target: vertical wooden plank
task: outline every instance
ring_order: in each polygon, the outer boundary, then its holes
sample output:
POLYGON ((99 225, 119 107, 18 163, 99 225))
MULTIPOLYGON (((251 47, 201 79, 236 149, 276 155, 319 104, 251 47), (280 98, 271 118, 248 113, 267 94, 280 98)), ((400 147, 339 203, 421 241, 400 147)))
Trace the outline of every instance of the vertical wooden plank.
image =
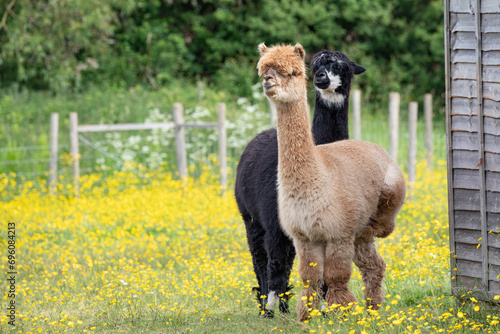
POLYGON ((391 92, 389 95, 389 120, 390 142, 389 154, 397 163, 398 153, 398 146, 399 124, 399 118, 400 98, 400 94, 396 92, 391 92))
POLYGON ((411 190, 416 179, 416 166, 417 144, 417 132, 418 102, 410 102, 409 107, 409 129, 408 152, 408 182, 411 190))
POLYGON ((353 108, 353 119, 354 135, 354 139, 361 139, 361 91, 357 89, 353 90, 352 94, 353 108))
POLYGON ((452 292, 455 292, 457 284, 456 273, 457 264, 454 256, 456 251, 455 242, 455 226, 453 181, 453 162, 452 155, 451 118, 452 111, 451 96, 451 64, 450 21, 450 0, 444 0, 444 21, 445 27, 444 31, 445 35, 444 41, 445 49, 445 109, 446 115, 445 119, 446 123, 446 149, 447 161, 448 195, 449 231, 450 255, 450 271, 452 292))
POLYGON ((57 174, 58 164, 58 140, 59 118, 59 113, 51 113, 50 140, 50 154, 49 177, 49 188, 50 194, 55 195, 56 191, 57 180, 58 172, 57 174))
POLYGON ((226 131, 225 123, 226 113, 226 103, 219 103, 217 106, 218 121, 219 139, 219 151, 220 175, 221 195, 224 195, 225 191, 227 187, 227 154, 226 131))
POLYGON ((425 133, 426 155, 427 165, 429 169, 433 170, 433 150, 434 146, 433 141, 433 121, 432 98, 432 94, 424 94, 424 106, 425 128, 425 133))
POLYGON ((476 0, 476 4, 475 21, 476 27, 475 31, 477 43, 476 44, 476 81, 478 108, 477 112, 479 144, 479 168, 480 190, 480 203, 481 225, 481 232, 482 238, 481 242, 482 252, 482 283, 485 290, 489 291, 489 279, 488 274, 489 270, 488 245, 487 240, 488 240, 486 204, 485 164, 484 159, 485 152, 484 141, 484 123, 483 114, 484 116, 483 104, 482 51, 481 14, 481 0, 476 0))
POLYGON ((179 175, 181 179, 187 179, 187 157, 185 141, 185 131, 183 126, 184 122, 183 113, 183 107, 181 103, 174 103, 173 108, 173 115, 175 126, 175 144, 176 148, 177 168, 179 175))
POLYGON ((75 112, 70 112, 70 144, 71 156, 73 168, 73 175, 75 195, 78 197, 79 195, 79 180, 80 176, 79 155, 78 122, 78 114, 75 112))

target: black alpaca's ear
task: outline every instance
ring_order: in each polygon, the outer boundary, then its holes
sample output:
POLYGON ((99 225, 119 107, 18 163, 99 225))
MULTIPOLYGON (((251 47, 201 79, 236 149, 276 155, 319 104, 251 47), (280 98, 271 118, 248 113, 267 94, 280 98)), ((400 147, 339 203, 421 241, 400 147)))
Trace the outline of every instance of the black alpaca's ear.
POLYGON ((261 56, 267 52, 268 51, 268 47, 266 46, 264 42, 258 45, 258 49, 261 56))
POLYGON ((305 54, 306 54, 304 49, 300 43, 296 43, 296 45, 294 47, 294 52, 298 54, 304 61, 305 58, 305 54))
POLYGON ((367 70, 363 67, 353 62, 352 61, 353 69, 354 69, 354 73, 355 75, 360 74, 366 71, 367 70))

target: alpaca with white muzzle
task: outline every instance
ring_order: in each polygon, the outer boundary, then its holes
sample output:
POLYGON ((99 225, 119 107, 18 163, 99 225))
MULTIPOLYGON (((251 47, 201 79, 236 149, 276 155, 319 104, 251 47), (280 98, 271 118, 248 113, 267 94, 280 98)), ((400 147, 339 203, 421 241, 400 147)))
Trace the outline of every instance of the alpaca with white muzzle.
POLYGON ((343 52, 324 50, 317 53, 312 57, 310 65, 311 71, 313 75, 313 82, 316 91, 315 106, 315 111, 313 119, 313 133, 315 142, 317 145, 329 143, 349 138, 348 127, 348 121, 349 99, 351 88, 351 83, 353 76, 365 72, 365 68, 351 61, 343 52))

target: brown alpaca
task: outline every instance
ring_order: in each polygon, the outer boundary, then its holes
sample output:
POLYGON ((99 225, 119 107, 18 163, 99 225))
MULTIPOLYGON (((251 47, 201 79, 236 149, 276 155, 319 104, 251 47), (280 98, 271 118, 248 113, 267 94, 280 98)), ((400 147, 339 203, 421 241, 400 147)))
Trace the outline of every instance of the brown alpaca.
POLYGON ((353 261, 360 269, 365 287, 364 294, 368 305, 377 310, 383 300, 382 283, 385 271, 385 262, 375 249, 375 237, 386 237, 394 230, 396 217, 405 199, 405 182, 401 170, 384 149, 374 144, 358 140, 346 140, 330 144, 315 146, 309 123, 309 109, 306 96, 305 52, 301 45, 281 45, 268 48, 262 43, 258 46, 261 56, 257 66, 259 75, 264 77, 263 86, 267 97, 276 104, 279 154, 278 173, 278 205, 281 227, 292 238, 299 257, 299 272, 304 285, 296 307, 300 322, 306 320, 310 311, 318 307, 323 297, 329 305, 335 304, 346 305, 357 300, 348 287, 353 261), (328 287, 326 296, 322 296, 321 288, 324 281, 328 287))

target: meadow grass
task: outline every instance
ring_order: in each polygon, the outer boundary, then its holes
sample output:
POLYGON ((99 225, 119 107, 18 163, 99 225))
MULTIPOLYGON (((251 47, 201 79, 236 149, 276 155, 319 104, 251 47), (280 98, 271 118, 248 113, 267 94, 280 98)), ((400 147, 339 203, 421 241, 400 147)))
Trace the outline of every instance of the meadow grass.
MULTIPOLYGON (((261 131, 271 127, 268 102, 258 81, 254 86, 252 95, 244 98, 232 96, 207 85, 201 92, 194 84, 179 80, 155 91, 139 86, 126 89, 109 87, 101 88, 94 87, 80 93, 54 95, 44 92, 10 89, 0 89, 0 173, 15 172, 19 183, 39 178, 47 179, 50 151, 49 141, 50 115, 54 112, 59 113, 59 173, 64 174, 62 168, 69 152, 69 112, 77 111, 80 124, 101 124, 163 122, 172 122, 172 106, 176 101, 184 104, 185 122, 217 122, 216 106, 220 101, 227 104, 228 157, 237 162, 247 143, 261 131)), ((86 133, 80 134, 102 151, 97 150, 80 141, 80 166, 82 174, 99 172, 106 175, 115 170, 123 170, 124 161, 133 161, 154 169, 161 161, 175 167, 174 130, 108 132, 104 133, 86 133)), ((385 148, 389 149, 388 122, 388 109, 385 102, 371 101, 368 92, 363 94, 362 109, 362 139, 377 143, 385 148)), ((189 129, 185 129, 189 165, 204 160, 203 164, 210 163, 208 156, 217 152, 217 131, 212 129, 189 129)), ((399 162, 404 168, 407 157, 407 104, 411 96, 402 96, 401 103, 399 152, 399 162)), ((444 159, 446 150, 444 123, 440 108, 436 107, 434 132, 435 142, 434 152, 437 159, 444 159)), ((419 155, 424 153, 424 134, 423 117, 419 118, 418 130, 419 155)), ((311 86, 309 93, 310 107, 314 106, 314 90, 311 86)), ((199 169, 194 169, 196 177, 199 169)), ((351 138, 353 132, 351 123, 351 138)))
MULTIPOLYGON (((19 195, 0 203, 0 220, 5 233, 8 222, 15 222, 17 240, 16 327, 9 325, 6 310, 8 285, 4 276, 0 281, 0 290, 3 295, 0 319, 0 332, 11 333, 347 333, 487 333, 500 332, 498 310, 495 304, 480 302, 466 294, 461 300, 450 295, 450 287, 446 175, 445 162, 439 162, 431 173, 422 162, 418 166, 417 181, 398 218, 397 228, 390 237, 378 241, 378 250, 388 264, 384 286, 386 299, 379 312, 369 312, 363 308, 361 275, 355 267, 350 284, 360 303, 344 313, 336 309, 328 310, 325 317, 318 312, 306 323, 297 323, 295 309, 298 297, 291 297, 291 315, 278 315, 273 319, 260 319, 252 288, 256 284, 242 220, 239 216, 232 189, 227 189, 223 196, 215 173, 207 167, 196 179, 189 179, 187 187, 168 171, 145 172, 145 179, 133 173, 116 171, 106 178, 96 173, 82 179, 81 198, 73 197, 70 183, 60 185, 58 196, 49 196, 45 189, 29 182, 19 185, 10 177, 4 175, 0 180, 4 193, 11 187, 18 187, 19 195)), ((0 247, 2 273, 7 272, 7 236, 2 232, 0 247)), ((297 272, 297 258, 291 277, 295 295, 302 290, 302 284, 297 272)))
MULTIPOLYGON (((150 121, 172 122, 172 107, 175 102, 182 102, 189 121, 189 113, 196 108, 211 109, 216 120, 215 108, 217 103, 226 101, 229 110, 235 110, 235 100, 230 98, 224 91, 218 91, 205 87, 201 96, 195 86, 179 79, 175 83, 157 90, 153 90, 138 86, 127 89, 110 87, 102 88, 92 87, 83 92, 54 95, 48 92, 11 89, 0 90, 0 158, 0 172, 14 172, 19 176, 23 175, 30 179, 40 176, 45 177, 50 155, 50 121, 51 113, 59 113, 59 151, 61 155, 69 152, 69 112, 78 112, 79 124, 145 123, 152 112, 158 110, 163 118, 150 121)), ((106 157, 94 150, 88 149, 81 143, 82 157, 82 168, 95 172, 96 159, 106 157)), ((125 143, 129 136, 139 135, 151 135, 151 131, 129 131, 121 134, 120 140, 125 143)), ((110 142, 114 139, 99 134, 84 134, 93 142, 110 142)), ((120 157, 115 150, 105 145, 103 148, 120 157)), ((207 116, 198 118, 198 121, 214 121, 207 116)), ((108 159, 106 163, 116 169, 115 162, 108 159)), ((161 148, 169 153, 174 151, 166 145, 161 148)), ((235 114, 228 112, 227 119, 232 120, 235 114)), ((169 154, 169 159, 163 159, 170 162, 176 154, 169 154)))

